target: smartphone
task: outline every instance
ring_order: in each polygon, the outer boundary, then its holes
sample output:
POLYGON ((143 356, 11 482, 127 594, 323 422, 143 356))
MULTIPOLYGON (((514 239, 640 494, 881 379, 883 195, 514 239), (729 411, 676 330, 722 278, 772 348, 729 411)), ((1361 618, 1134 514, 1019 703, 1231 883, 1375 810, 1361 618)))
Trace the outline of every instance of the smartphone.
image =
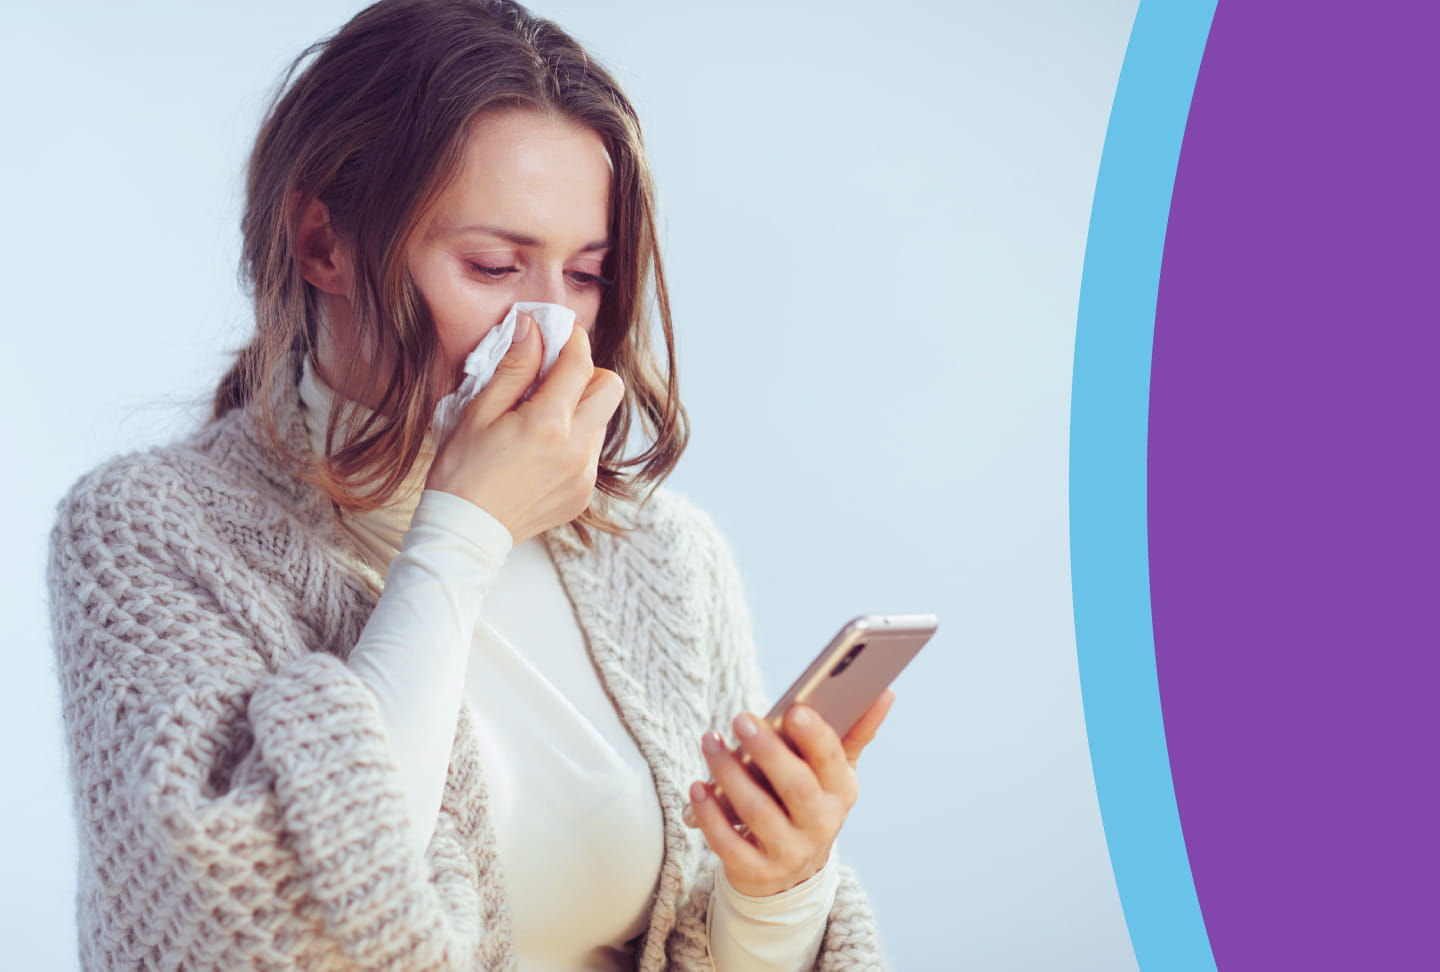
POLYGON ((794 704, 803 703, 816 710, 842 738, 855 724, 934 634, 939 620, 932 614, 859 616, 846 623, 771 709, 765 719, 779 731, 784 713, 794 704))
MULTIPOLYGON (((803 703, 814 709, 843 738, 938 629, 938 620, 934 614, 910 614, 906 615, 871 615, 856 617, 843 626, 810 665, 773 706, 765 718, 783 737, 782 718, 792 704, 803 703)), ((750 771, 767 790, 771 788, 755 767, 750 771)), ((743 754, 741 763, 750 766, 749 754, 743 754)), ((714 787, 717 798, 724 800, 720 787, 714 787)), ((687 807, 686 821, 693 819, 687 807)))

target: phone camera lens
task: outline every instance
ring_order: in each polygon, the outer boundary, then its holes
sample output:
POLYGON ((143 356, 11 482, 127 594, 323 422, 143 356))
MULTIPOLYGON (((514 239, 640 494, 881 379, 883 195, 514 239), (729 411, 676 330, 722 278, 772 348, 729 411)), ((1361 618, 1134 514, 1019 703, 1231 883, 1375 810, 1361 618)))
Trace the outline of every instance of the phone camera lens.
POLYGON ((836 677, 846 670, 866 647, 866 643, 861 643, 854 646, 835 667, 830 673, 830 677, 836 677))

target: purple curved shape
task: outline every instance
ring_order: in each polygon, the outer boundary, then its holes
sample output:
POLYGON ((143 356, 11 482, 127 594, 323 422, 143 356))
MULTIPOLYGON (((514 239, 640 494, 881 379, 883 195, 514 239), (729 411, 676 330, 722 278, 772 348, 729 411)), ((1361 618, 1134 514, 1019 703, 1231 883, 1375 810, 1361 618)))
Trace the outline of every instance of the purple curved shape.
POLYGON ((1202 913, 1219 970, 1440 969, 1433 927, 1440 907, 1437 778, 1440 694, 1440 202, 1440 3, 1221 1, 1202 61, 1175 184, 1157 307, 1149 432, 1150 561, 1158 676, 1177 801, 1202 913))

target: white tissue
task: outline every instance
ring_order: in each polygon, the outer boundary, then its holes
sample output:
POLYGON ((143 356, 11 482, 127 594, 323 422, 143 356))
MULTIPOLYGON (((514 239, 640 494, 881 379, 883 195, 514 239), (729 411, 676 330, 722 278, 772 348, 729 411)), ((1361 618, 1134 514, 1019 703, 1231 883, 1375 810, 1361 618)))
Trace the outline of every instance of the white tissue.
MULTIPOLYGON (((535 385, 546 376, 572 333, 576 317, 574 311, 562 305, 540 302, 518 302, 511 307, 501 322, 490 330, 467 357, 463 367, 466 376, 456 391, 442 399, 437 405, 432 421, 432 433, 436 444, 443 442, 464 408, 492 379, 500 361, 513 343, 518 312, 525 312, 531 315, 538 326, 543 343, 543 358, 535 385)), ((533 383, 523 397, 528 397, 535 388, 533 383)))

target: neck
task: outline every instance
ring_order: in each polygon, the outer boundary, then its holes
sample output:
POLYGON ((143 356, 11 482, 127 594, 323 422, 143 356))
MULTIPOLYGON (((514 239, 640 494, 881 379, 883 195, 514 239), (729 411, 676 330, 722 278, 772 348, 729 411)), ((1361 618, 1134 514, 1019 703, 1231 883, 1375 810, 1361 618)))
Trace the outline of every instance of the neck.
MULTIPOLYGON (((320 364, 307 357, 304 363, 299 389, 305 426, 313 452, 318 458, 332 453, 325 448, 327 435, 333 410, 345 402, 354 411, 353 422, 364 422, 373 412, 363 401, 350 399, 330 385, 320 364)), ((404 483, 385 509, 402 510, 412 512, 419 499, 435 452, 432 440, 428 434, 414 464, 407 475, 404 483)), ((335 445, 343 445, 346 429, 343 425, 337 432, 339 438, 335 445)))
POLYGON ((357 403, 372 412, 379 409, 384 390, 380 376, 391 374, 393 369, 388 363, 366 351, 362 342, 357 340, 357 332, 348 304, 330 294, 324 296, 332 298, 322 306, 313 361, 308 362, 315 370, 317 378, 341 400, 357 403))

